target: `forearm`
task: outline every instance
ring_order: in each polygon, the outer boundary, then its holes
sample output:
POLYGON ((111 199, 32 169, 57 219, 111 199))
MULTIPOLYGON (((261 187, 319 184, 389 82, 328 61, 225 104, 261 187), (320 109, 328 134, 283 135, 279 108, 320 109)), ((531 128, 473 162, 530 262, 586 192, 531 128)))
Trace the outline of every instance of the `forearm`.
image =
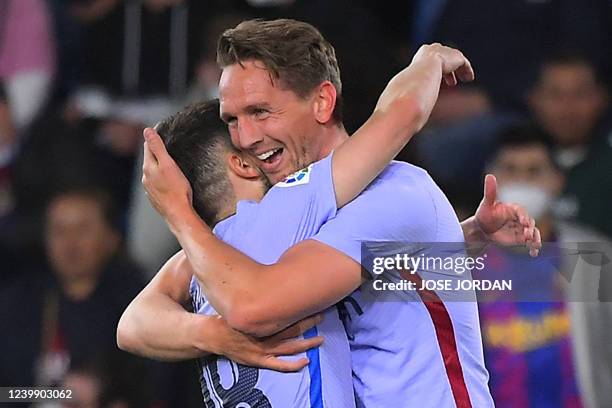
POLYGON ((341 207, 356 197, 390 162, 425 124, 437 99, 442 78, 442 65, 439 58, 432 56, 413 63, 394 77, 384 90, 371 117, 352 137, 336 150, 333 161, 333 175, 338 207, 341 207))
POLYGON ((117 330, 117 341, 119 348, 131 353, 154 359, 168 361, 176 361, 196 358, 214 352, 212 338, 215 334, 214 328, 216 316, 204 316, 188 312, 179 304, 169 297, 158 293, 141 293, 127 308, 121 318, 117 330))
POLYGON ((208 300, 215 309, 227 322, 234 329, 259 337, 273 334, 306 317, 330 307, 357 288, 362 283, 360 266, 347 256, 337 254, 333 249, 317 242, 307 240, 291 248, 274 265, 262 265, 215 237, 193 211, 183 214, 170 224, 190 262, 191 268, 208 300), (331 283, 330 276, 335 276, 331 283))
POLYGON ((256 262, 231 246, 218 239, 204 222, 200 219, 192 208, 186 208, 168 219, 171 229, 177 238, 188 260, 194 274, 197 278, 208 300, 218 313, 226 319, 231 326, 240 329, 240 325, 234 324, 240 313, 238 308, 260 300, 260 296, 266 293, 265 287, 266 283, 265 276, 262 272, 264 266, 256 262))

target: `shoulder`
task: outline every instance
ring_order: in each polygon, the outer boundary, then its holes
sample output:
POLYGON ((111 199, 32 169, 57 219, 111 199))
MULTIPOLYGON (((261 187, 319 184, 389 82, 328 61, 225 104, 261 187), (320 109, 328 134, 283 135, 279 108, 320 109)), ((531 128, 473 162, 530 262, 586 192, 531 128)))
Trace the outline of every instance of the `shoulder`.
POLYGON ((416 166, 399 162, 392 162, 367 188, 363 193, 338 211, 336 217, 324 225, 321 230, 321 235, 350 235, 351 239, 362 241, 372 241, 387 240, 391 241, 414 240, 427 241, 431 232, 435 231, 436 213, 435 195, 431 192, 437 187, 426 171, 416 166))
POLYGON ((392 162, 364 191, 363 193, 338 212, 347 214, 368 212, 369 216, 395 216, 403 218, 408 214, 408 208, 413 213, 428 207, 422 204, 431 204, 432 200, 431 192, 432 188, 437 187, 427 172, 416 166, 400 162, 392 162))
POLYGON ((315 188, 322 182, 331 182, 332 174, 332 161, 333 153, 324 158, 311 164, 306 167, 291 174, 281 181, 275 184, 266 195, 267 196, 274 192, 279 193, 294 193, 315 188))
POLYGON ((397 194, 405 195, 409 194, 413 194, 425 191, 430 184, 433 184, 433 180, 425 170, 417 166, 408 163, 393 161, 382 172, 364 191, 364 193, 371 194, 377 194, 385 192, 393 191, 397 194))

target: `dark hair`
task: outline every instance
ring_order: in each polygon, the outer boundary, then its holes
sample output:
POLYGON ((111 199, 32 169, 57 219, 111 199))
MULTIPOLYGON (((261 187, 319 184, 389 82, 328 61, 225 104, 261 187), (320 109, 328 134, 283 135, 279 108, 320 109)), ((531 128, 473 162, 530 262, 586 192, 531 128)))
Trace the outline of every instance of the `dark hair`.
POLYGON ((547 133, 539 127, 528 122, 527 124, 517 125, 511 127, 501 132, 490 155, 490 162, 496 160, 501 151, 505 149, 528 147, 534 146, 543 147, 546 151, 552 165, 558 168, 557 164, 554 158, 553 151, 553 145, 552 140, 548 133, 547 133))
POLYGON ((71 360, 69 373, 88 377, 99 383, 98 403, 100 407, 107 407, 114 403, 123 402, 130 407, 147 407, 153 402, 150 396, 153 386, 153 379, 148 372, 152 367, 151 363, 145 360, 117 350, 104 350, 71 360))
POLYGON ((316 28, 307 23, 289 19, 264 20, 255 19, 244 21, 234 28, 226 30, 219 39, 217 49, 217 62, 221 68, 248 60, 256 60, 262 62, 272 75, 300 97, 305 97, 311 93, 313 89, 324 81, 328 80, 335 86, 337 93, 336 105, 332 116, 338 123, 342 124, 342 87, 339 68, 334 49, 316 28))
POLYGON ((234 151, 226 125, 219 117, 219 101, 215 100, 195 103, 157 124, 156 129, 162 138, 169 153, 185 175, 192 187, 194 208, 201 218, 210 226, 219 221, 218 216, 224 202, 234 196, 227 173, 227 167, 224 159, 227 152, 234 151))
POLYGON ((65 186, 53 193, 48 202, 47 209, 53 203, 58 200, 70 197, 75 197, 84 198, 95 203, 99 208, 104 221, 110 228, 119 232, 120 217, 116 203, 109 192, 103 188, 98 186, 76 184, 69 186, 65 186))
POLYGON ((604 84, 604 77, 598 65, 590 58, 585 54, 577 50, 569 48, 565 48, 563 49, 559 49, 546 56, 540 65, 540 68, 537 77, 537 81, 540 82, 542 78, 545 69, 552 67, 565 66, 584 66, 589 68, 592 70, 593 76, 597 84, 602 85, 604 84))

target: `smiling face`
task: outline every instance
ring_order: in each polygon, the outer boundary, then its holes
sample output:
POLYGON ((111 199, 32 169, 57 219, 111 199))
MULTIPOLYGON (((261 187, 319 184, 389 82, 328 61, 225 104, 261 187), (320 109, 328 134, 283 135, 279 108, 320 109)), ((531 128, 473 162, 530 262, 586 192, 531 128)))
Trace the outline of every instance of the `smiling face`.
POLYGON ((280 181, 288 175, 323 157, 326 153, 325 124, 318 120, 317 113, 318 106, 316 92, 303 98, 287 88, 277 79, 274 78, 260 61, 249 60, 239 64, 234 64, 224 67, 220 82, 220 109, 222 119, 227 123, 234 146, 250 155, 273 184, 280 181))

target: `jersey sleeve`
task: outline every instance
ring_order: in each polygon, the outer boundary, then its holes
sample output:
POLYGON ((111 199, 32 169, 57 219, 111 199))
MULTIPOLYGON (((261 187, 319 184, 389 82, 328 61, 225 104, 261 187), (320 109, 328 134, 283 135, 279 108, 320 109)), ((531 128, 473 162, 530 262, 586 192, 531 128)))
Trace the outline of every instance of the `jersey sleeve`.
POLYGON ((334 186, 332 176, 332 154, 295 173, 273 186, 256 208, 257 217, 272 225, 283 224, 282 231, 292 232, 292 237, 285 237, 291 244, 312 236, 317 232, 324 223, 336 215, 337 207, 334 186))

